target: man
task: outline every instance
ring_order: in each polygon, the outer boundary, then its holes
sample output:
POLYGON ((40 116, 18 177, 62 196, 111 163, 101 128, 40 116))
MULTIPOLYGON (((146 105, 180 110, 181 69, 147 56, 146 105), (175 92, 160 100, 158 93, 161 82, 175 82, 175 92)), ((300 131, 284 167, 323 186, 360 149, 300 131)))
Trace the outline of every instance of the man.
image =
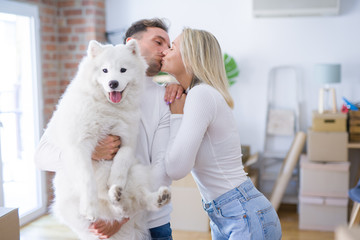
MULTIPOLYGON (((162 185, 170 185, 171 181, 166 174, 163 163, 169 138, 170 124, 170 112, 166 102, 172 102, 176 97, 180 97, 183 92, 183 88, 177 84, 168 86, 165 95, 165 90, 157 84, 152 81, 152 77, 156 75, 161 69, 161 62, 164 50, 170 48, 170 42, 166 25, 161 19, 145 19, 133 23, 126 33, 124 42, 134 39, 137 40, 141 53, 145 59, 149 66, 146 73, 147 77, 145 84, 145 90, 142 97, 141 114, 141 121, 136 152, 136 156, 143 164, 152 165, 156 171, 158 177, 155 188, 162 185)), ((170 220, 171 204, 167 204, 158 211, 149 213, 148 226, 153 240, 160 239, 172 239, 171 233, 170 220)), ((40 143, 35 156, 35 160, 38 167, 43 170, 52 171, 56 171, 61 165, 61 150, 49 144, 47 141, 45 132, 41 139, 40 143)), ((110 136, 99 142, 95 149, 92 156, 93 160, 112 160, 121 145, 121 136, 110 136)), ((101 239, 108 238, 118 231, 127 220, 125 219, 121 222, 115 222, 111 223, 103 221, 99 219, 88 228, 101 239)))

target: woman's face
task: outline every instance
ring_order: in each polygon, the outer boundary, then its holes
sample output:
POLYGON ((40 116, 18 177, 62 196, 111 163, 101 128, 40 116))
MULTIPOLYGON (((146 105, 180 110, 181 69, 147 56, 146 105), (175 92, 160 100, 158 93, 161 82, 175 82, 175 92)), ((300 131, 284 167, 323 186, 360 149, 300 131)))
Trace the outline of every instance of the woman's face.
POLYGON ((185 73, 185 68, 181 55, 180 51, 181 35, 179 35, 173 42, 171 48, 167 49, 163 52, 164 56, 162 60, 162 66, 161 71, 166 72, 174 76, 175 78, 185 73))

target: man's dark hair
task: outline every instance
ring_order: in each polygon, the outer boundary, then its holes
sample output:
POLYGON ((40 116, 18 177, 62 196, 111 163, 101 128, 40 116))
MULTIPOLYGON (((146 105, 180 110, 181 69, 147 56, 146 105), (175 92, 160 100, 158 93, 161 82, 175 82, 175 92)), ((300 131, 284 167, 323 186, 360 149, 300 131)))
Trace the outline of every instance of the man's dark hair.
POLYGON ((157 18, 154 18, 150 19, 144 19, 134 22, 128 29, 125 35, 124 41, 124 45, 126 43, 126 39, 130 37, 134 37, 136 34, 147 31, 147 28, 152 27, 160 28, 167 32, 168 32, 168 27, 164 21, 164 20, 157 18))

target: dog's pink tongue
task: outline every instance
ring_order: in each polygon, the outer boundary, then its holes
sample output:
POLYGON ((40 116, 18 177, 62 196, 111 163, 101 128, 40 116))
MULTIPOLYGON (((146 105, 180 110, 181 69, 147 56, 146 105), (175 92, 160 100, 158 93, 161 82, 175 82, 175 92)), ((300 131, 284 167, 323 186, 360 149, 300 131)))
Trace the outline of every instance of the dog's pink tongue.
POLYGON ((120 102, 122 97, 122 93, 118 91, 112 91, 114 92, 110 92, 110 100, 114 103, 118 103, 120 102))

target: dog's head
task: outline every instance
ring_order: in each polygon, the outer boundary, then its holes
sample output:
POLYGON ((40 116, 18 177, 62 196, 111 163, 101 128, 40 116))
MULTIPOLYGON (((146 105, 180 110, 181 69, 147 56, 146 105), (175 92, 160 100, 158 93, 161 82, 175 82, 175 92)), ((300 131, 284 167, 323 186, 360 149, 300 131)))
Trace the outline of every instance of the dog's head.
POLYGON ((129 93, 131 88, 135 89, 142 85, 142 80, 144 79, 147 65, 143 57, 141 55, 136 40, 130 40, 126 45, 120 44, 115 46, 109 45, 103 45, 93 40, 89 44, 87 53, 88 57, 94 64, 94 73, 93 79, 100 85, 101 85, 108 101, 115 104, 120 103, 129 93))

